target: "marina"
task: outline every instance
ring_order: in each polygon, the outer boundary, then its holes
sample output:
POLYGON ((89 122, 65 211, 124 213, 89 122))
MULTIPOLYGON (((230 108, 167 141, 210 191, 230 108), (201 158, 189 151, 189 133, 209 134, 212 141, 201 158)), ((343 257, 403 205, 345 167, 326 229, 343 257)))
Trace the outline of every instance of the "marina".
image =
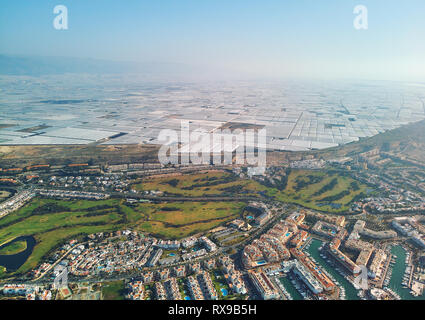
POLYGON ((296 282, 292 279, 289 278, 289 276, 283 276, 285 277, 280 277, 279 280, 285 289, 288 294, 289 292, 289 298, 292 300, 304 300, 304 298, 296 287, 297 286, 296 282))
POLYGON ((410 254, 400 245, 395 245, 391 247, 391 252, 394 257, 394 263, 392 263, 391 277, 389 283, 388 287, 392 290, 403 300, 425 300, 425 294, 418 296, 413 295, 408 285, 411 280, 411 270, 408 268, 413 268, 407 264, 410 262, 410 254))
POLYGON ((341 296, 347 300, 359 300, 358 290, 356 290, 352 283, 351 283, 341 274, 342 270, 337 266, 334 265, 327 257, 323 255, 319 249, 323 246, 324 242, 320 240, 316 239, 312 239, 311 243, 306 247, 306 251, 328 274, 331 278, 341 289, 341 296))

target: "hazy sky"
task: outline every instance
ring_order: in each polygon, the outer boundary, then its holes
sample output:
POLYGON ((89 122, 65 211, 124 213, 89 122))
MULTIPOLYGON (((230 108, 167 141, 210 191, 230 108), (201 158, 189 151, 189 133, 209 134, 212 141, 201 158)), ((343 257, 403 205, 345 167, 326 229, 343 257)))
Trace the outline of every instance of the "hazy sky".
POLYGON ((196 0, 53 0, 2 0, 0 11, 0 53, 100 58, 120 61, 165 62, 175 62, 215 68, 261 76, 284 77, 302 76, 331 78, 336 77, 425 81, 425 0, 196 0), (53 28, 53 8, 60 3, 68 7, 69 30, 59 31, 53 28), (353 9, 357 5, 365 5, 368 9, 369 30, 355 30, 353 9))

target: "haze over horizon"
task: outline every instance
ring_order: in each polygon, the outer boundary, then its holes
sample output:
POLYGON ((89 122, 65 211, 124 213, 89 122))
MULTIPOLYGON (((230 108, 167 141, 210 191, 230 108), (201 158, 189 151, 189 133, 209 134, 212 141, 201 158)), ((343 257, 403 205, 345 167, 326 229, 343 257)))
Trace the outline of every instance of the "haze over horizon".
POLYGON ((75 0, 31 2, 19 0, 4 2, 0 15, 0 54, 51 57, 67 57, 132 62, 146 65, 153 62, 158 65, 184 66, 179 72, 210 70, 218 76, 237 74, 244 77, 289 78, 317 78, 321 79, 338 78, 382 80, 425 81, 425 44, 418 40, 425 38, 424 1, 416 0, 402 3, 394 0, 334 1, 314 1, 310 0, 288 1, 199 1, 188 0, 178 1, 128 1, 124 4, 108 0, 101 1, 97 0, 89 1, 75 0), (69 30, 59 30, 53 28, 53 8, 61 3, 68 8, 69 30), (368 9, 368 30, 356 30, 353 26, 355 5, 365 5, 368 9))

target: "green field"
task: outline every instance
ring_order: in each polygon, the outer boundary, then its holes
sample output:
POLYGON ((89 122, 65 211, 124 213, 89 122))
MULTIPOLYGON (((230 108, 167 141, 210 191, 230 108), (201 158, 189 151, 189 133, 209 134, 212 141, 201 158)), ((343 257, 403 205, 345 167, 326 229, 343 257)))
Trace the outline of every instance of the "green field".
POLYGON ((124 300, 125 287, 124 286, 124 281, 120 280, 116 281, 106 282, 102 283, 102 294, 103 300, 124 300))
POLYGON ((210 196, 260 196, 258 192, 263 192, 266 196, 278 201, 294 203, 313 209, 327 212, 338 213, 347 211, 355 197, 365 193, 366 186, 341 172, 325 170, 321 171, 307 170, 291 170, 285 184, 280 186, 263 185, 256 181, 247 179, 241 179, 226 171, 211 171, 203 173, 178 175, 174 176, 167 175, 144 178, 141 183, 136 184, 132 187, 139 191, 162 191, 169 195, 175 195, 191 197, 210 196))
POLYGON ((27 249, 27 242, 24 240, 21 241, 16 241, 10 244, 5 246, 4 248, 0 249, 0 255, 12 255, 17 254, 27 249))
POLYGON ((232 219, 241 214, 244 204, 239 202, 182 202, 153 204, 149 203, 140 203, 133 205, 128 204, 122 199, 112 199, 97 201, 77 200, 71 201, 35 198, 30 203, 0 220, 0 244, 5 244, 20 236, 34 236, 37 242, 31 255, 17 272, 22 273, 36 266, 42 257, 69 238, 100 232, 108 232, 128 228, 150 233, 155 236, 171 239, 180 238, 203 231, 206 231, 232 219))
POLYGON ((0 190, 0 198, 5 198, 9 197, 10 193, 9 191, 4 190, 0 190))
POLYGON ((10 197, 11 193, 9 191, 5 190, 0 190, 0 202, 4 201, 5 200, 10 197))
POLYGON ((264 191, 266 188, 255 181, 247 179, 240 179, 232 174, 224 171, 209 171, 203 173, 178 175, 174 176, 167 175, 154 177, 147 177, 140 183, 133 185, 133 189, 140 191, 161 191, 171 195, 175 195, 192 197, 207 196, 230 196, 235 194, 247 196, 257 196, 259 191, 264 191))
POLYGON ((277 188, 268 188, 267 195, 279 201, 294 203, 313 209, 335 213, 343 212, 348 210, 352 202, 356 196, 364 195, 367 187, 363 184, 344 174, 334 171, 291 170, 285 187, 282 191, 277 188))
POLYGON ((167 239, 178 238, 182 238, 188 235, 209 230, 223 223, 233 219, 241 214, 245 205, 240 202, 175 202, 171 203, 151 204, 139 204, 132 210, 137 214, 130 215, 129 220, 137 223, 136 230, 145 231, 167 239))

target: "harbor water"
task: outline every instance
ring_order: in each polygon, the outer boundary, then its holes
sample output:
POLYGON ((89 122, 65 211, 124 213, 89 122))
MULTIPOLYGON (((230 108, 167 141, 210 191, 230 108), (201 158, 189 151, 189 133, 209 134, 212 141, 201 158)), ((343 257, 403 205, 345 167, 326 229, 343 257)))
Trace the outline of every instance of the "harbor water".
POLYGON ((328 262, 320 256, 319 248, 322 246, 323 242, 317 239, 312 239, 311 243, 306 251, 313 257, 317 264, 322 268, 338 282, 340 287, 343 287, 345 290, 345 300, 359 300, 358 294, 358 290, 346 279, 328 262))
POLYGON ((423 292, 422 296, 415 297, 410 293, 410 289, 403 287, 402 283, 404 274, 407 266, 406 261, 406 251, 402 246, 398 245, 394 245, 391 249, 391 253, 395 256, 395 262, 392 269, 393 269, 391 277, 389 284, 389 287, 393 290, 400 296, 402 300, 425 300, 425 295, 423 292))

